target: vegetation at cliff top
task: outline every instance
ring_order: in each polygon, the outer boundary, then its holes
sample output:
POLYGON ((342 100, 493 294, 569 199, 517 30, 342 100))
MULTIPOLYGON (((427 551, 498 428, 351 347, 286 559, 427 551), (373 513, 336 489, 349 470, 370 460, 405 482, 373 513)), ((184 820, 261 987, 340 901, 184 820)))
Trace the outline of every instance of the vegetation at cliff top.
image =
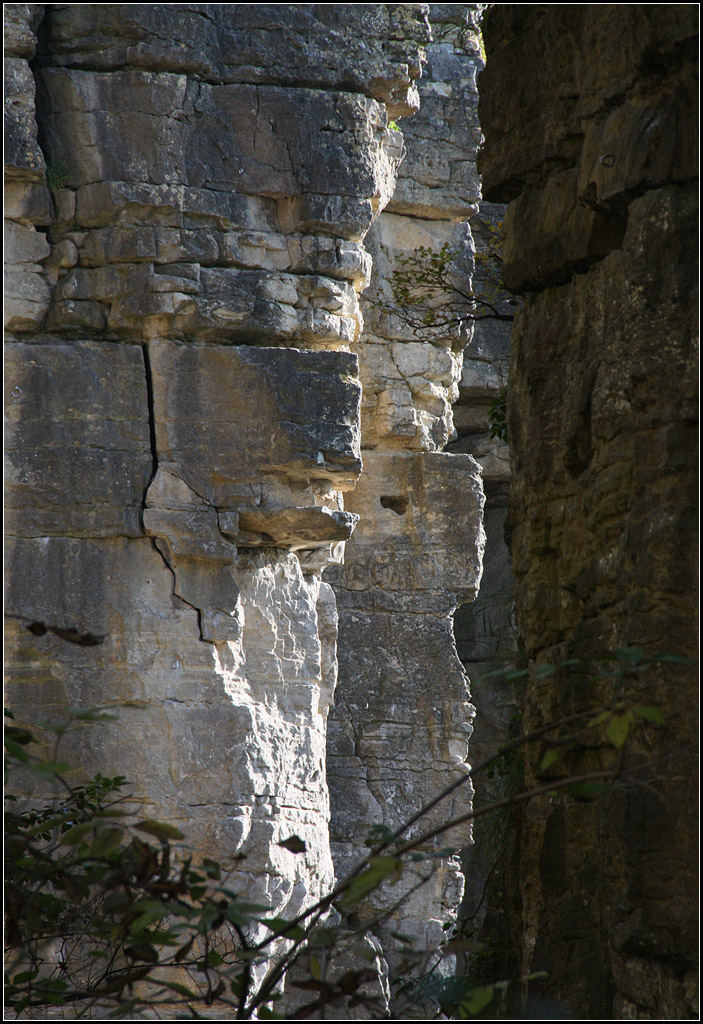
MULTIPOLYGON (((47 780, 64 791, 39 807, 8 792, 6 820, 6 899, 5 1006, 26 1016, 52 1008, 68 1008, 79 1017, 103 1013, 106 1018, 160 1014, 170 1019, 208 1019, 208 1009, 225 1011, 239 1019, 306 1019, 326 1006, 363 1007, 371 1013, 380 1009, 372 987, 377 975, 374 952, 351 969, 343 958, 366 933, 391 918, 404 896, 381 913, 368 908, 369 897, 383 887, 412 879, 415 887, 426 883, 439 863, 459 851, 438 845, 444 833, 474 819, 546 794, 566 802, 596 800, 609 786, 638 785, 638 776, 654 767, 646 764, 623 771, 621 756, 633 730, 659 727, 664 716, 657 707, 617 704, 573 714, 503 745, 496 754, 447 787, 394 832, 380 825, 369 831, 369 851, 352 872, 318 902, 290 920, 274 916, 267 907, 251 903, 216 861, 190 853, 180 830, 164 822, 134 819, 125 790, 126 778, 97 775, 84 784, 68 781, 69 766, 58 759, 66 730, 115 722, 115 716, 99 708, 70 712, 63 723, 40 723, 43 733, 56 737, 50 758, 32 754, 37 732, 16 724, 10 713, 5 731, 6 769, 12 790, 16 775, 25 774, 17 792, 26 792, 27 779, 47 780), (527 744, 541 744, 544 784, 422 830, 422 818, 479 772, 499 771, 503 762, 527 744), (591 744, 596 737, 615 753, 612 767, 574 778, 563 769, 565 755, 579 744, 591 744), (365 907, 364 924, 358 924, 360 908, 365 907)), ((452 958, 481 955, 480 945, 462 934, 460 925, 449 926, 445 940, 436 950, 416 950, 409 938, 390 932, 404 951, 401 967, 391 982, 411 1018, 429 1007, 457 1020, 479 1016, 521 978, 477 984, 472 971, 451 971, 452 958)), ((649 659, 637 649, 622 649, 602 662, 601 677, 645 672, 657 662, 689 662, 670 656, 649 659)), ((292 836, 282 844, 294 855, 305 851, 304 841, 292 836)), ((527 676, 529 670, 501 671, 517 681, 527 676)), ((544 678, 558 667, 541 665, 536 674, 544 678)))

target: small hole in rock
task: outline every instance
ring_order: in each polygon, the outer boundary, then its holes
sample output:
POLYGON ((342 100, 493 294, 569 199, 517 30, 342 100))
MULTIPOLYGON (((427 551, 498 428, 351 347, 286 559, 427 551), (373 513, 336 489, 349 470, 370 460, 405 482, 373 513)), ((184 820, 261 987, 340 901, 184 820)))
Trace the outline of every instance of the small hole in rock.
POLYGON ((381 496, 380 501, 382 507, 387 508, 399 515, 405 514, 408 506, 408 498, 403 496, 381 496))

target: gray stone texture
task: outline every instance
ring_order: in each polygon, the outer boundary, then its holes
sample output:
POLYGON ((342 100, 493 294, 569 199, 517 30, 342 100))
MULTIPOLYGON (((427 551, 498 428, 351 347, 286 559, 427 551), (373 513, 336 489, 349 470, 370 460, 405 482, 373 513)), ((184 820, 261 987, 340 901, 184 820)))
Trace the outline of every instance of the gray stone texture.
MULTIPOLYGON (((341 564, 325 573, 335 589, 339 611, 339 680, 328 732, 328 770, 332 807, 330 832, 336 869, 342 874, 360 857, 370 825, 398 826, 448 784, 466 775, 467 748, 474 715, 467 676, 455 648, 453 614, 458 605, 474 601, 480 586, 484 548, 483 514, 484 498, 480 466, 468 452, 449 454, 442 450, 455 435, 451 405, 459 398, 464 361, 472 351, 470 323, 452 324, 444 331, 422 333, 388 310, 394 273, 421 247, 438 252, 446 244, 455 252, 454 271, 469 288, 474 246, 466 219, 475 213, 479 187, 475 163, 477 139, 475 75, 482 62, 472 8, 462 5, 429 5, 433 40, 427 49, 427 64, 420 83, 420 113, 396 126, 404 154, 394 197, 369 232, 365 243, 373 259, 372 281, 362 300, 364 329, 350 347, 358 356, 362 386, 361 433, 363 471, 354 491, 346 496, 345 507, 361 516, 341 564)), ((383 887, 368 908, 399 904, 375 931, 393 980, 403 949, 391 932, 411 936, 416 950, 435 949, 458 912, 464 885, 457 856, 445 861, 431 883, 409 893, 419 880, 414 870, 392 888, 383 887)), ((423 829, 470 809, 473 791, 468 779, 449 804, 441 804, 423 818, 423 829)), ((441 846, 465 847, 472 840, 469 826, 435 840, 441 846)), ((407 1013, 391 984, 390 1014, 407 1013)), ((417 1005, 409 1015, 423 1015, 417 1005)))
POLYGON ((36 228, 47 226, 51 219, 48 190, 45 179, 45 159, 38 143, 35 110, 35 83, 29 62, 34 56, 36 45, 35 31, 43 15, 44 5, 22 4, 6 4, 4 8, 5 25, 4 40, 4 237, 5 266, 4 281, 4 324, 6 329, 17 331, 32 331, 41 324, 49 306, 51 291, 43 265, 50 252, 45 232, 36 228))
MULTIPOLYGON (((445 455, 466 338, 452 335, 431 344, 381 324, 364 336, 360 294, 371 282, 373 251, 381 279, 401 251, 455 239, 470 270, 472 241, 464 223, 475 202, 475 75, 478 41, 468 13, 435 8, 448 34, 435 46, 426 86, 427 116, 407 142, 406 171, 396 211, 369 237, 395 188, 404 142, 390 121, 416 112, 429 32, 426 5, 6 5, 6 197, 7 622, 8 702, 27 722, 61 717, 67 707, 105 705, 119 712, 115 726, 83 729, 67 738, 64 755, 86 772, 129 777, 135 813, 178 823, 194 849, 217 858, 252 899, 292 916, 328 890, 375 822, 400 822, 450 779, 463 777, 472 708, 453 638, 453 608, 475 597, 481 576, 483 495, 478 465, 469 454, 445 455), (327 757, 337 758, 332 773, 336 866, 331 859, 327 757), (278 845, 293 834, 305 840, 304 856, 278 845), (327 713, 336 698, 335 722, 327 751, 327 713), (338 642, 344 675, 336 699, 338 642), (346 572, 339 568, 358 533, 346 572), (73 630, 92 642, 68 643, 73 630)), ((461 900, 461 879, 455 857, 396 914, 399 928, 436 947, 461 900)), ((387 946, 371 933, 353 947, 346 964, 376 957, 379 981, 370 988, 389 1000, 387 946)), ((454 809, 471 807, 468 784, 454 809)))
POLYGON ((249 897, 291 916, 320 896, 333 882, 326 773, 326 722, 336 683, 337 604, 321 570, 341 558, 358 519, 343 503, 361 472, 358 359, 347 349, 362 328, 357 294, 369 283, 370 261, 362 240, 393 190, 400 150, 387 118, 415 110, 426 23, 423 5, 175 5, 6 5, 6 375, 8 703, 26 720, 59 718, 67 707, 103 704, 119 710, 115 727, 83 729, 63 753, 87 772, 120 773, 131 779, 135 812, 180 824, 193 847, 235 870, 249 897), (277 844, 293 834, 307 843, 302 857, 277 844), (66 642, 72 630, 95 641, 84 646, 66 642), (29 630, 31 623, 44 623, 44 636, 29 630))
MULTIPOLYGON (((508 416, 513 478, 508 524, 515 570, 518 626, 531 665, 594 655, 626 645, 654 654, 696 655, 696 420, 697 416, 695 103, 696 12, 691 5, 561 6, 497 5, 483 23, 489 62, 481 80, 481 119, 487 142, 481 164, 488 199, 511 202, 506 216, 505 279, 512 289, 530 291, 513 330, 508 416)), ((557 718, 581 705, 608 705, 614 700, 658 706, 666 717, 662 728, 631 739, 625 755, 629 764, 674 756, 651 771, 652 788, 620 787, 609 799, 576 806, 561 800, 522 816, 505 903, 518 973, 545 969, 550 979, 532 990, 559 1001, 570 1014, 621 1019, 695 1019, 696 802, 692 762, 682 753, 695 739, 697 689, 693 669, 662 667, 626 677, 621 690, 571 674, 527 686, 520 699, 525 730, 557 718)), ((575 774, 601 767, 609 752, 596 742, 568 761, 575 774)), ((528 750, 525 767, 527 785, 543 782, 540 750, 528 750)))

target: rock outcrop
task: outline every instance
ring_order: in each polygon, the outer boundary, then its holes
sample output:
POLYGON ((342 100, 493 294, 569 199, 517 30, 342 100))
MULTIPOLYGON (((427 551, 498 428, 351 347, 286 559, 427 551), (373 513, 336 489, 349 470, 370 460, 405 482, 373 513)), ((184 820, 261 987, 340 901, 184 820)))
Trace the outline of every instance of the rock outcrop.
MULTIPOLYGON (((477 33, 463 8, 437 4, 433 14, 444 35, 433 47, 424 92, 425 115, 405 140, 390 121, 415 113, 428 26, 425 5, 12 5, 6 5, 7 519, 8 702, 27 719, 53 719, 75 705, 119 707, 120 725, 87 730, 67 753, 86 770, 129 776, 138 813, 180 824, 191 844, 236 871, 250 898, 269 904, 276 914, 295 914, 331 886, 374 823, 397 824, 446 782, 464 774, 472 708, 453 638, 452 611, 477 593, 483 548, 481 469, 469 453, 447 454, 467 332, 428 342, 393 325, 359 301, 376 260, 376 295, 401 252, 451 242, 471 265, 471 240, 464 220, 475 206, 477 33), (332 764, 334 866, 330 851, 327 759, 332 764), (303 856, 280 845, 293 834, 306 843, 303 856), (338 630, 342 679, 335 698, 338 630), (335 700, 334 725, 327 736, 327 716, 335 700)), ((434 942, 460 903, 460 877, 454 861, 403 912, 415 937, 434 942)))
MULTIPOLYGON (((334 862, 342 873, 358 858, 370 826, 397 827, 466 770, 467 746, 474 710, 469 701, 468 679, 456 652, 452 617, 457 605, 474 600, 481 580, 484 540, 482 514, 484 500, 479 465, 470 454, 450 454, 442 450, 455 432, 451 415, 462 375, 463 351, 471 338, 471 322, 458 320, 439 331, 415 330, 392 304, 394 275, 423 247, 436 253, 448 244, 458 273, 470 282, 473 246, 467 220, 476 210, 479 191, 475 160, 479 137, 475 116, 479 40, 470 9, 450 5, 429 5, 433 37, 420 84, 420 113, 401 124, 406 151, 393 197, 366 237, 375 272, 363 300, 365 328, 351 349, 358 354, 362 384, 361 437, 364 472, 345 506, 361 517, 342 564, 326 574, 335 589, 339 610, 339 682, 328 735, 328 769, 332 802, 331 836, 334 862)), ((464 884, 455 858, 427 884, 411 894, 376 933, 392 966, 404 948, 390 933, 409 936, 420 950, 436 947, 456 913, 464 884)), ((472 789, 468 783, 414 827, 424 830, 470 808, 472 789)), ((440 837, 427 849, 468 844, 470 828, 460 834, 440 837)), ((380 894, 385 903, 399 899, 400 886, 380 894)), ((414 875, 402 883, 409 889, 419 881, 414 875)))
POLYGON ((68 706, 141 702, 120 712, 120 727, 93 731, 73 752, 85 767, 128 775, 143 813, 181 824, 194 846, 224 859, 247 854, 238 866, 253 894, 292 914, 332 883, 325 760, 326 719, 336 679, 336 606, 321 569, 340 557, 358 519, 343 503, 361 473, 358 359, 347 348, 362 328, 357 293, 367 284, 370 263, 362 239, 392 193, 399 154, 386 120, 413 111, 426 23, 420 7, 403 5, 320 11, 312 6, 10 6, 7 44, 9 332, 7 365, 9 700, 15 707, 49 719, 68 706), (100 645, 72 647, 53 632, 39 637, 25 629, 32 621, 105 639, 100 645), (292 834, 308 845, 302 858, 276 844, 292 834))
MULTIPOLYGON (((695 113, 697 17, 692 5, 571 6, 496 5, 484 20, 488 67, 481 78, 481 122, 487 141, 481 165, 487 199, 508 203, 503 278, 511 289, 528 293, 512 335, 508 422, 513 474, 509 519, 520 632, 532 667, 633 647, 651 655, 696 656, 696 201, 695 113)), ((544 970, 549 978, 533 988, 537 998, 556 999, 578 1016, 647 1019, 695 1019, 695 791, 690 746, 695 741, 696 689, 691 669, 660 664, 646 672, 627 671, 619 689, 576 670, 529 684, 520 701, 526 731, 584 706, 657 706, 665 716, 663 728, 629 739, 622 764, 655 763, 644 785, 619 783, 609 799, 587 803, 558 798, 524 815, 515 848, 517 870, 507 896, 519 973, 544 970)), ((571 773, 598 770, 607 760, 607 751, 596 743, 568 756, 571 773)), ((553 777, 539 768, 544 750, 529 750, 525 768, 528 785, 553 777)))

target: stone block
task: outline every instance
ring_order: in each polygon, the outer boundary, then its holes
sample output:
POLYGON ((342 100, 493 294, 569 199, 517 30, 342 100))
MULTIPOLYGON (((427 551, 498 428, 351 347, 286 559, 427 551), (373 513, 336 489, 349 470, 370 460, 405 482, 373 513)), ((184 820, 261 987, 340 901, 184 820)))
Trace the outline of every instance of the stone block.
POLYGON ((480 469, 471 456, 440 453, 395 453, 365 452, 363 473, 355 490, 346 499, 347 509, 361 515, 352 543, 346 547, 344 585, 351 590, 370 590, 383 603, 385 591, 443 591, 447 596, 447 607, 475 598, 480 583, 484 540, 482 517, 484 500, 480 469))
MULTIPOLYGON (((222 192, 231 190, 271 198, 329 193, 329 181, 334 181, 334 195, 366 211, 362 234, 373 220, 374 208, 386 203, 392 191, 397 160, 388 150, 382 109, 374 100, 361 96, 304 89, 289 90, 266 86, 218 85, 190 82, 182 75, 133 71, 114 71, 109 74, 49 68, 42 72, 43 84, 50 102, 45 129, 47 146, 53 160, 67 167, 67 184, 74 189, 98 182, 154 183, 159 186, 185 186, 222 192)), ((95 220, 79 193, 78 217, 95 220)), ((334 218, 326 217, 326 230, 333 228, 334 218)), ((338 233, 345 235, 345 223, 338 223, 338 233)))
POLYGON ((49 256, 51 250, 45 234, 37 231, 31 226, 27 226, 16 221, 6 220, 4 224, 4 250, 7 263, 12 264, 38 264, 49 256))
POLYGON ((239 515, 240 532, 238 538, 239 546, 271 546, 295 550, 312 548, 349 539, 359 519, 357 515, 343 511, 334 511, 324 507, 278 508, 274 506, 260 506, 252 509, 242 509, 239 515))
POLYGON ((18 343, 8 345, 5 370, 6 448, 8 475, 6 498, 8 532, 24 536, 90 536, 139 535, 142 497, 151 473, 152 459, 149 437, 148 407, 143 355, 140 348, 107 343, 76 342, 40 344, 18 343))
POLYGON ((503 253, 502 280, 507 289, 518 292, 563 283, 575 272, 583 270, 621 245, 627 220, 615 212, 590 207, 579 201, 577 190, 577 170, 570 170, 550 177, 544 189, 527 191, 507 208, 505 220, 506 240, 503 253))
POLYGON ((10 331, 25 332, 37 329, 42 323, 49 308, 51 297, 50 285, 38 265, 24 264, 16 268, 9 267, 4 274, 4 320, 5 328, 10 331))
POLYGON ((389 105, 395 117, 418 108, 413 81, 420 76, 423 57, 420 45, 430 37, 425 12, 421 5, 394 4, 336 8, 332 11, 301 6, 263 4, 234 8, 224 5, 210 9, 207 15, 196 5, 181 5, 176 14, 148 5, 131 5, 125 9, 106 8, 104 12, 79 6, 56 9, 49 26, 50 45, 57 62, 88 69, 116 70, 126 65, 152 71, 185 73, 209 80, 276 84, 295 87, 303 80, 317 90, 363 92, 389 105))
POLYGON ((270 472, 305 484, 312 480, 327 480, 340 490, 353 486, 361 469, 358 417, 360 390, 356 376, 357 362, 351 354, 330 352, 308 353, 295 350, 227 346, 197 347, 158 341, 150 347, 159 466, 180 478, 210 504, 224 510, 260 503, 263 476, 270 472))
POLYGON ((6 181, 4 187, 4 217, 12 220, 28 222, 34 224, 48 225, 51 221, 50 200, 49 191, 47 185, 23 181, 6 181))
POLYGON ((5 58, 4 67, 4 163, 6 180, 22 180, 39 183, 44 181, 45 161, 37 140, 37 127, 35 117, 35 85, 33 75, 26 60, 16 57, 5 58))

